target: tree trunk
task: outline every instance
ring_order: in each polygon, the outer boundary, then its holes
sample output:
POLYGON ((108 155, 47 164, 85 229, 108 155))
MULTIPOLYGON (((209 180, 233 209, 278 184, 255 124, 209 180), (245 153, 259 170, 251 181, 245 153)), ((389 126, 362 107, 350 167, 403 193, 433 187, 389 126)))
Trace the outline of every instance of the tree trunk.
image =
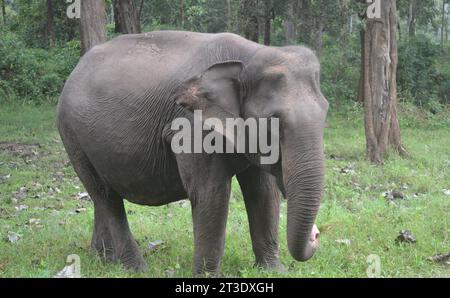
POLYGON ((232 9, 231 0, 227 0, 227 30, 228 32, 232 32, 232 23, 233 25, 232 18, 232 9))
POLYGON ((408 26, 408 33, 410 38, 414 38, 416 36, 416 32, 417 12, 417 0, 410 0, 409 7, 408 26))
POLYGON ((141 0, 141 1, 138 12, 138 21, 140 25, 141 23, 142 13, 144 5, 144 0, 141 0))
POLYGON ((398 59, 397 54, 397 37, 396 0, 385 0, 381 9, 381 19, 367 19, 364 35, 364 96, 365 126, 367 146, 367 156, 372 163, 379 164, 383 163, 383 159, 390 146, 402 155, 406 155, 407 152, 402 143, 399 124, 397 116, 397 94, 396 75, 398 59))
POLYGON ((290 45, 294 44, 297 40, 297 27, 298 23, 297 20, 296 13, 298 9, 298 1, 290 1, 288 5, 287 12, 287 16, 284 21, 283 24, 284 29, 286 38, 286 45, 290 45))
POLYGON ((185 23, 185 0, 181 0, 180 5, 181 22, 181 28, 184 29, 185 23))
POLYGON ((259 21, 257 12, 258 8, 258 0, 243 0, 243 12, 245 21, 244 22, 244 34, 246 38, 255 42, 259 42, 259 21))
POLYGON ((56 41, 56 37, 54 25, 54 17, 53 0, 47 0, 47 17, 46 32, 49 43, 49 45, 51 48, 55 46, 56 41))
POLYGON ((361 29, 360 33, 361 53, 360 73, 359 87, 358 92, 358 102, 363 103, 364 103, 364 95, 365 91, 364 88, 365 82, 364 84, 365 62, 365 30, 361 29))
POLYGON ((1 5, 2 19, 3 25, 6 25, 6 9, 5 0, 1 0, 1 5))
POLYGON ((311 45, 313 45, 313 28, 315 27, 313 24, 312 10, 310 0, 300 0, 298 10, 299 27, 297 31, 299 34, 300 40, 304 43, 311 45))
POLYGON ((324 27, 324 23, 323 21, 319 21, 318 27, 315 35, 314 46, 317 56, 320 57, 322 52, 323 46, 323 37, 324 27))
POLYGON ((445 47, 445 39, 444 39, 446 28, 448 24, 448 21, 446 15, 446 0, 442 0, 443 4, 442 5, 442 19, 441 36, 441 45, 443 50, 445 47))
POLYGON ((105 4, 103 0, 82 0, 81 3, 80 35, 81 41, 81 55, 83 55, 90 49, 94 46, 102 43, 106 42, 107 38, 106 31, 106 17, 105 4))
POLYGON ((135 0, 114 0, 114 4, 116 12, 115 11, 116 32, 120 32, 124 34, 136 34, 141 32, 141 28, 139 18, 139 13, 134 1, 135 0), (119 29, 121 31, 116 31, 119 29))
POLYGON ((264 30, 264 45, 269 46, 270 46, 271 42, 271 21, 270 17, 266 17, 265 19, 264 30))
POLYGON ((122 32, 121 19, 119 16, 120 12, 119 3, 117 0, 114 0, 112 6, 113 4, 113 10, 115 29, 115 33, 120 33, 122 32))

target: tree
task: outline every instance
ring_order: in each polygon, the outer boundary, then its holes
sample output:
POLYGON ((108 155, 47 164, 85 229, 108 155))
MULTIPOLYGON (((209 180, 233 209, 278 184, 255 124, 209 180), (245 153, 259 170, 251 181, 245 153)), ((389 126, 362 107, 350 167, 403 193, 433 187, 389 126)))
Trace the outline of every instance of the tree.
POLYGON ((407 152, 402 143, 399 124, 397 116, 397 90, 396 75, 398 59, 397 54, 397 21, 396 0, 384 0, 381 6, 381 19, 368 18, 366 21, 366 27, 364 31, 364 65, 363 70, 365 127, 367 146, 367 155, 371 162, 378 164, 383 163, 383 158, 390 146, 402 155, 406 155, 407 152))
POLYGON ((81 12, 80 27, 81 49, 81 54, 83 55, 91 48, 96 45, 106 42, 107 38, 106 31, 106 15, 105 4, 103 0, 85 0, 81 2, 81 12))
POLYGON ((114 0, 114 7, 115 30, 117 33, 130 34, 135 34, 141 32, 141 27, 140 22, 139 11, 136 6, 134 0, 114 0))
POLYGON ((5 0, 0 0, 1 2, 1 6, 2 20, 4 26, 6 23, 6 7, 5 0))
POLYGON ((443 49, 444 49, 446 37, 446 33, 448 33, 448 19, 446 11, 447 0, 442 0, 442 17, 441 36, 441 45, 443 49))
POLYGON ((275 18, 275 13, 274 4, 272 0, 264 0, 264 12, 263 16, 264 20, 264 45, 270 46, 271 42, 271 36, 272 22, 275 18))
POLYGON ((56 42, 56 35, 54 25, 54 15, 53 0, 47 0, 47 18, 46 31, 49 44, 50 47, 54 47, 56 42))
POLYGON ((417 0, 410 0, 409 7, 408 26, 408 30, 409 36, 410 38, 414 38, 416 35, 417 7, 417 0))
POLYGON ((258 17, 259 1, 257 0, 242 0, 241 13, 243 16, 243 21, 244 33, 244 37, 255 42, 259 42, 259 15, 258 17))
POLYGON ((438 15, 440 10, 436 4, 436 0, 397 0, 399 13, 400 17, 404 19, 406 24, 406 28, 407 34, 404 34, 410 39, 415 38, 418 26, 426 26, 434 23, 434 18, 438 15))
POLYGON ((289 1, 286 16, 283 23, 286 40, 286 44, 291 45, 289 44, 294 44, 297 40, 297 20, 296 13, 297 9, 298 1, 289 1))

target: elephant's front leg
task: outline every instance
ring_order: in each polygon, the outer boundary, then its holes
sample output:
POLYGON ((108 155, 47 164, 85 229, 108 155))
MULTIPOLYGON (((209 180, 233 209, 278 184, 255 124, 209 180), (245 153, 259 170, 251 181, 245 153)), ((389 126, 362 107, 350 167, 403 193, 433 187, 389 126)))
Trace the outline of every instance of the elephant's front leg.
POLYGON ((217 185, 217 181, 204 181, 204 184, 212 183, 213 185, 204 185, 202 190, 198 192, 191 200, 192 204, 194 235, 194 275, 212 274, 214 276, 219 273, 221 260, 223 256, 225 243, 226 226, 231 185, 231 181, 223 182, 217 185))
POLYGON ((193 225, 194 235, 194 275, 201 275, 208 273, 215 275, 219 274, 221 260, 224 252, 226 225, 228 213, 228 207, 230 195, 232 173, 227 169, 226 160, 222 157, 217 155, 199 154, 177 154, 176 158, 179 171, 183 184, 192 204, 193 225))
POLYGON ((237 176, 243 195, 248 215, 250 230, 256 261, 256 265, 268 269, 283 272, 284 268, 279 259, 279 243, 278 239, 279 227, 280 205, 280 195, 274 177, 253 166, 237 176))

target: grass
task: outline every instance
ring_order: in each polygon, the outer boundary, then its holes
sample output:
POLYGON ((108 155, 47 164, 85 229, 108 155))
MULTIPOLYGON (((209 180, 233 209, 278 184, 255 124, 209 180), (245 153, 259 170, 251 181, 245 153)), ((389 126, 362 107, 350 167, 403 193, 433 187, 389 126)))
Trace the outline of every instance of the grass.
MULTIPOLYGON (((413 114, 409 109, 402 119, 404 141, 411 154, 410 159, 401 159, 395 155, 389 156, 383 167, 371 166, 364 158, 365 140, 360 110, 352 110, 342 115, 335 115, 330 118, 326 134, 327 169, 326 192, 317 223, 321 232, 321 248, 311 261, 297 264, 289 255, 286 245, 286 203, 282 206, 280 235, 282 263, 290 270, 284 274, 266 272, 253 267, 253 256, 244 206, 238 185, 233 183, 233 193, 227 230, 226 249, 221 271, 225 277, 366 277, 367 257, 374 253, 381 258, 381 277, 450 277, 450 267, 429 262, 427 257, 450 251, 449 231, 450 199, 442 190, 450 188, 450 124, 445 121, 447 114, 440 120, 413 114), (395 240, 400 230, 411 230, 418 240, 416 244, 396 244, 395 240), (382 193, 398 188, 406 195, 405 199, 388 202, 382 193), (351 240, 350 244, 338 244, 336 240, 351 240), (348 174, 341 173, 343 168, 349 168, 348 174)), ((76 194, 85 191, 70 166, 54 124, 54 106, 46 105, 39 106, 2 103, 0 107, 0 142, 39 143, 41 147, 18 153, 0 149, 0 176, 10 175, 9 179, 0 183, 0 277, 52 277, 64 267, 67 255, 76 254, 81 257, 81 272, 83 277, 192 277, 192 223, 190 209, 187 204, 178 203, 156 208, 126 204, 130 225, 150 267, 146 274, 136 274, 125 271, 119 265, 107 264, 89 250, 93 221, 93 206, 91 202, 76 199, 76 194), (164 244, 154 251, 145 248, 154 240, 163 240, 164 244), (22 235, 14 244, 6 240, 9 231, 22 235), (21 198, 16 192, 23 186, 29 191, 21 198), (26 210, 16 211, 19 205, 29 206, 26 210), (30 219, 40 219, 40 224, 30 223, 30 219), (85 207, 85 212, 77 213, 73 211, 85 207)))

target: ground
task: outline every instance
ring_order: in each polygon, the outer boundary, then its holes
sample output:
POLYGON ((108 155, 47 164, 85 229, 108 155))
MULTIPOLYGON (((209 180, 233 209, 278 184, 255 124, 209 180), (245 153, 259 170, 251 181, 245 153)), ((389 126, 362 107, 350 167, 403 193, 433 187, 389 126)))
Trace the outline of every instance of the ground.
MULTIPOLYGON (((225 277, 367 277, 367 271, 376 272, 368 262, 368 255, 380 256, 380 277, 450 277, 450 266, 430 262, 429 257, 450 251, 450 198, 449 194, 450 184, 450 125, 448 114, 440 120, 406 110, 401 118, 403 137, 411 156, 407 160, 391 154, 383 167, 369 165, 364 157, 365 141, 360 109, 350 109, 330 117, 325 139, 327 159, 326 193, 317 221, 321 234, 321 247, 312 260, 305 263, 297 263, 289 255, 286 245, 286 203, 283 203, 281 217, 281 260, 288 270, 285 274, 270 273, 253 267, 253 256, 244 206, 238 185, 235 181, 227 230, 226 248, 221 271, 225 277), (410 230, 418 242, 400 244, 395 241, 401 230, 410 230)), ((192 277, 192 223, 189 204, 182 202, 156 208, 139 206, 127 203, 126 207, 131 227, 148 263, 149 271, 143 274, 129 273, 118 265, 105 263, 89 249, 93 222, 93 204, 79 194, 85 192, 69 163, 55 127, 55 106, 45 104, 40 106, 2 103, 0 110, 0 277, 53 277, 65 267, 67 255, 78 254, 81 261, 81 276, 86 277, 192 277)))

